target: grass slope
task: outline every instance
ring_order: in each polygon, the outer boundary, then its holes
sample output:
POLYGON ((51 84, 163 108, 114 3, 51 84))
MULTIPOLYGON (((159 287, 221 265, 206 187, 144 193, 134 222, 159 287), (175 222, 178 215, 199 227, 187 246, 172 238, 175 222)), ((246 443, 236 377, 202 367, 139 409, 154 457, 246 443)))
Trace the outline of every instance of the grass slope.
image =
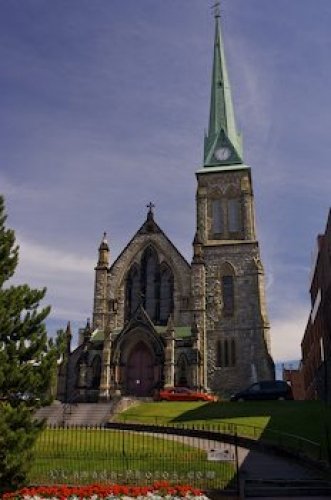
POLYGON ((224 422, 240 424, 246 427, 245 435, 250 435, 249 426, 255 426, 261 428, 261 432, 274 431, 293 434, 309 440, 323 444, 325 440, 325 425, 327 421, 331 428, 331 408, 325 406, 319 401, 271 401, 269 402, 256 402, 234 403, 229 402, 211 403, 160 402, 150 403, 144 403, 138 406, 132 407, 118 416, 118 420, 131 421, 143 423, 162 424, 210 425, 215 426, 224 422))
POLYGON ((234 463, 211 463, 207 461, 207 452, 199 448, 198 443, 194 444, 184 437, 177 437, 164 439, 160 436, 151 435, 147 433, 140 433, 102 429, 91 429, 69 428, 67 429, 46 429, 39 437, 34 449, 35 457, 29 477, 30 484, 40 484, 61 483, 80 484, 94 482, 116 482, 148 484, 152 480, 159 480, 166 479, 177 483, 188 482, 199 486, 223 488, 233 479, 235 472, 234 463))

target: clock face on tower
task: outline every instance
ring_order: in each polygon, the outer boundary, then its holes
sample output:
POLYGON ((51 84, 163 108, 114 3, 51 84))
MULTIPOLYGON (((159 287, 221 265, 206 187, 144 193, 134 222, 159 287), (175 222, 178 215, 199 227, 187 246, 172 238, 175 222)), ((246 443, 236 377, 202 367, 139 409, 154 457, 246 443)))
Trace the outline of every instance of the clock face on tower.
POLYGON ((216 150, 214 154, 217 160, 222 161, 229 159, 229 158, 231 155, 231 150, 227 147, 221 147, 216 150))

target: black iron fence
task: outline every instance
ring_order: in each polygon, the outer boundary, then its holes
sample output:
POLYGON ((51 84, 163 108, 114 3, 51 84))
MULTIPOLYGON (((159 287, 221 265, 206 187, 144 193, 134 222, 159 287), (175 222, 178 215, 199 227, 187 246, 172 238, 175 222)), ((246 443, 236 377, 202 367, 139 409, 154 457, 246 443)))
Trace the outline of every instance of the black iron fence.
MULTIPOLYGON (((247 424, 242 424, 225 421, 213 424, 208 422, 190 424, 186 422, 183 424, 176 422, 166 423, 167 427, 171 427, 175 429, 180 429, 184 432, 192 430, 211 433, 210 435, 221 434, 225 441, 233 441, 232 436, 242 437, 254 441, 262 448, 264 444, 276 447, 297 456, 310 458, 315 461, 328 461, 328 455, 325 443, 318 443, 300 436, 271 429, 264 427, 260 427, 247 424)), ((159 426, 163 420, 162 417, 154 416, 144 416, 144 420, 152 426, 159 426)), ((135 417, 131 411, 129 418, 125 418, 125 414, 121 415, 121 419, 123 423, 135 423, 135 417)), ((241 445, 251 448, 255 446, 250 442, 241 441, 241 445)), ((139 415, 137 415, 137 424, 139 421, 139 415)))
POLYGON ((158 426, 154 418, 149 425, 132 423, 132 414, 130 422, 109 423, 106 427, 50 427, 44 430, 34 447, 35 459, 30 476, 30 482, 36 484, 57 484, 61 483, 80 484, 89 483, 150 484, 156 481, 165 481, 178 484, 186 484, 205 489, 224 489, 235 492, 239 491, 239 479, 238 446, 253 449, 274 448, 302 458, 308 457, 316 461, 323 460, 325 452, 320 444, 292 435, 248 425, 225 422, 212 425, 204 423, 191 425, 176 423, 158 426))
POLYGON ((226 444, 205 434, 186 435, 179 430, 173 434, 167 430, 160 428, 155 432, 145 429, 111 428, 99 427, 92 428, 72 427, 51 427, 44 430, 37 441, 34 451, 35 459, 30 475, 30 482, 34 484, 58 484, 62 483, 79 484, 89 483, 150 484, 156 481, 165 481, 178 484, 189 484, 195 487, 207 489, 215 488, 238 491, 238 460, 236 443, 226 444))

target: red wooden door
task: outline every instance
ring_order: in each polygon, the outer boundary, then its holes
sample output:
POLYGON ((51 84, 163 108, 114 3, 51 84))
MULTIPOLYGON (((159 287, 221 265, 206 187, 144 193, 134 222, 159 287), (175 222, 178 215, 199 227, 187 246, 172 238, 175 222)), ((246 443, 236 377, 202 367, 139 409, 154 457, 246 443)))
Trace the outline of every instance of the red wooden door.
POLYGON ((142 342, 136 345, 129 357, 127 365, 127 393, 137 396, 146 396, 150 395, 154 385, 154 368, 153 357, 147 346, 142 342))

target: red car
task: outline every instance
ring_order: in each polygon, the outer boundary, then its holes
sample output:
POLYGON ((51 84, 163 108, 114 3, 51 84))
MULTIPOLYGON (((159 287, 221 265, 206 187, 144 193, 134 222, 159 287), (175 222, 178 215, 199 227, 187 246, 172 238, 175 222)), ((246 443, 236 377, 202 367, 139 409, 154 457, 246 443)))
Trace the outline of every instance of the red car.
POLYGON ((185 387, 175 387, 171 388, 164 389, 159 391, 158 396, 157 394, 156 399, 160 400, 171 401, 215 401, 218 399, 214 395, 201 392, 197 392, 193 390, 189 389, 185 387))

